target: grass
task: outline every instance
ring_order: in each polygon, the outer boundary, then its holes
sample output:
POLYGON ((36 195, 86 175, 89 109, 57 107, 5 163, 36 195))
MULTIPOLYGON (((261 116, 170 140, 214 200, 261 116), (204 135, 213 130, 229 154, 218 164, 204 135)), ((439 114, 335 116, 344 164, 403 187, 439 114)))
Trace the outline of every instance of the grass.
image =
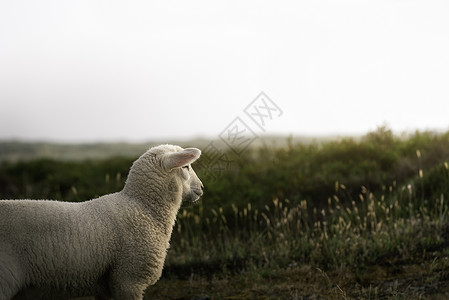
MULTIPOLYGON (((148 289, 146 299, 200 299, 206 296, 216 299, 445 299, 449 297, 449 140, 449 133, 417 132, 408 136, 395 136, 386 128, 380 128, 375 132, 371 132, 358 141, 346 139, 318 144, 289 144, 284 148, 262 147, 244 152, 240 157, 232 157, 232 162, 221 169, 220 176, 209 176, 216 166, 199 162, 196 169, 206 188, 206 193, 198 205, 180 208, 162 278, 158 283, 148 289)), ((107 160, 76 162, 41 160, 9 163, 3 162, 0 168, 0 198, 57 198, 69 201, 78 201, 122 189, 132 158, 112 158, 107 160)))
MULTIPOLYGON (((358 203, 344 201, 345 187, 338 183, 334 196, 328 199, 328 206, 319 210, 315 208, 310 209, 308 202, 304 200, 298 205, 293 205, 286 199, 282 201, 275 199, 261 211, 248 206, 242 209, 235 207, 233 216, 225 216, 222 209, 211 209, 210 215, 200 207, 195 211, 184 209, 179 214, 166 264, 165 277, 169 278, 191 280, 197 276, 214 286, 201 275, 220 274, 223 280, 247 275, 257 286, 244 284, 252 289, 243 288, 249 298, 257 296, 248 292, 265 288, 267 282, 273 283, 272 289, 285 289, 285 293, 294 292, 309 293, 338 298, 352 297, 374 299, 395 294, 420 298, 428 292, 437 292, 439 287, 447 278, 449 270, 449 247, 448 203, 443 194, 431 203, 419 200, 410 185, 389 187, 378 197, 363 187, 358 203), (309 281, 306 277, 314 278, 315 287, 301 286, 309 281), (437 280, 426 283, 423 275, 437 280)), ((161 283, 170 285, 169 279, 161 283)), ((221 280, 212 280, 215 284, 221 280)))

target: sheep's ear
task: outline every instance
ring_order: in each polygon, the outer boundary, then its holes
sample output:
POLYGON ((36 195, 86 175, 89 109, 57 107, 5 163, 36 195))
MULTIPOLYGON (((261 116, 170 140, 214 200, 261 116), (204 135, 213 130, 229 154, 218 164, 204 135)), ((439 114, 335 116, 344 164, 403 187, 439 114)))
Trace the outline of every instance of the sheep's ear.
POLYGON ((192 163, 200 157, 201 153, 200 149, 194 148, 187 148, 179 152, 176 152, 168 154, 166 156, 164 159, 164 164, 167 170, 171 170, 175 168, 179 168, 187 165, 192 163))

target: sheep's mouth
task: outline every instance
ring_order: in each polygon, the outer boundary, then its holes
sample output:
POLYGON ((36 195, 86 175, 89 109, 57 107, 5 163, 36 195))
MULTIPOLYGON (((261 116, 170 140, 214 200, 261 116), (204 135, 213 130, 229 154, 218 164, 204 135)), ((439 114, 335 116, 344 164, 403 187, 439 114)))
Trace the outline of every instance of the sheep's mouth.
POLYGON ((203 192, 201 190, 197 189, 192 189, 191 196, 191 202, 194 203, 198 201, 203 194, 203 192))
POLYGON ((192 189, 188 195, 183 199, 182 204, 181 206, 185 208, 185 207, 189 207, 195 205, 199 202, 199 200, 203 194, 204 193, 200 190, 195 191, 195 190, 192 189))

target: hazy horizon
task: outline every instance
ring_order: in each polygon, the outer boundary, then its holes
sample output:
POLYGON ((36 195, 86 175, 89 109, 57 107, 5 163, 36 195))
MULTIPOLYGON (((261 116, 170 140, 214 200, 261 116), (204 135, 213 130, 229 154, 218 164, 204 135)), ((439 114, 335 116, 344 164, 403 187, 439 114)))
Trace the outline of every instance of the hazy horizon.
POLYGON ((27 1, 7 1, 0 4, 0 107, 0 140, 19 140, 79 142, 170 140, 203 137, 210 139, 234 131, 252 136, 266 134, 272 135, 343 136, 362 135, 385 124, 396 132, 420 130, 448 131, 449 91, 446 86, 449 81, 449 3, 445 1, 283 1, 274 3, 266 1, 228 1, 224 2, 196 1, 153 2, 141 1, 126 2, 79 1, 73 2, 46 0, 37 2, 27 1), (264 99, 257 99, 261 92, 265 92, 264 99))

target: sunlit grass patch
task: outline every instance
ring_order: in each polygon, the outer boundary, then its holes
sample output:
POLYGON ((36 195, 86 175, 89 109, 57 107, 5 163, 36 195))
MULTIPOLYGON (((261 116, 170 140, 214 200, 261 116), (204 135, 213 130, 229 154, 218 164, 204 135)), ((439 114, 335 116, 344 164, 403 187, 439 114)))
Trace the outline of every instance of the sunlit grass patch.
POLYGON ((293 265, 313 265, 325 269, 334 269, 342 266, 358 269, 375 264, 389 264, 413 261, 417 257, 433 256, 434 252, 442 251, 447 242, 448 218, 448 202, 442 193, 438 199, 430 201, 421 199, 410 184, 404 185, 391 184, 378 197, 362 186, 358 199, 354 200, 345 193, 344 186, 337 183, 336 194, 329 198, 326 206, 317 207, 305 200, 295 204, 288 200, 275 198, 261 210, 252 208, 251 204, 241 208, 231 203, 232 214, 225 215, 222 208, 212 208, 208 212, 202 205, 195 209, 182 209, 179 214, 172 242, 172 247, 167 258, 167 267, 178 265, 215 265, 218 271, 230 271, 253 270, 268 268, 283 268, 293 265))

